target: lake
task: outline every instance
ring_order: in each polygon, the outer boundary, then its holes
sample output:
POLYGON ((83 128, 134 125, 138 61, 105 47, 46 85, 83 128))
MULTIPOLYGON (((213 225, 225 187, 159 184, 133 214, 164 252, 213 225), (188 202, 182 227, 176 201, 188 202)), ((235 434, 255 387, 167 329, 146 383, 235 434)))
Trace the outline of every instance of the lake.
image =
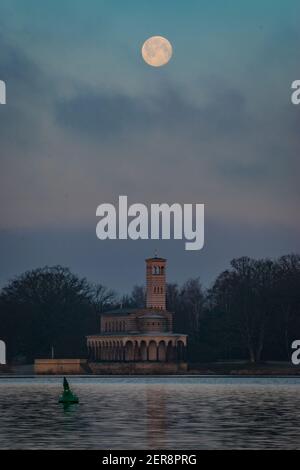
POLYGON ((0 449, 185 449, 300 449, 300 378, 268 378, 176 377, 73 377, 69 378, 71 389, 81 398, 78 405, 65 406, 58 404, 58 397, 62 390, 62 377, 17 378, 1 376, 0 381, 0 410, 1 416, 0 449))

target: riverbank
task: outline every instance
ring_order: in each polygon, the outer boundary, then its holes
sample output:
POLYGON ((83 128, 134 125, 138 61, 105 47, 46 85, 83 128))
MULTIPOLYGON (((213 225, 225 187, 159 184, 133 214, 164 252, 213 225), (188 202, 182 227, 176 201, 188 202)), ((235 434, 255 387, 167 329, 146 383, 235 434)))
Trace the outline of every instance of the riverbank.
MULTIPOLYGON (((259 364, 254 364, 242 362, 218 362, 214 363, 190 363, 187 371, 175 375, 184 376, 259 376, 300 376, 300 367, 294 366, 287 362, 267 362, 259 364)), ((35 376, 34 368, 34 364, 28 364, 24 365, 12 365, 0 366, 0 375, 25 376, 35 376)), ((101 374, 106 376, 110 375, 117 376, 117 374, 101 374)), ((130 374, 121 374, 125 376, 130 374)))
POLYGON ((238 362, 231 362, 201 363, 193 363, 189 365, 188 375, 205 375, 238 376, 300 376, 300 367, 294 366, 288 362, 267 362, 256 364, 242 362, 236 361, 238 362))

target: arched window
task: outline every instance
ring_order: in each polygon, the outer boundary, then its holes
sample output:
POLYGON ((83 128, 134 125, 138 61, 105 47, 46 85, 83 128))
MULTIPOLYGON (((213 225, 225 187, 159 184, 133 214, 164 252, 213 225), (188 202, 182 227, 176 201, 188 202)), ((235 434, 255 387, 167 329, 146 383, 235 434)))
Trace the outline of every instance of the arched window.
POLYGON ((159 266, 156 265, 152 267, 152 274, 154 275, 158 275, 163 273, 162 268, 159 266))

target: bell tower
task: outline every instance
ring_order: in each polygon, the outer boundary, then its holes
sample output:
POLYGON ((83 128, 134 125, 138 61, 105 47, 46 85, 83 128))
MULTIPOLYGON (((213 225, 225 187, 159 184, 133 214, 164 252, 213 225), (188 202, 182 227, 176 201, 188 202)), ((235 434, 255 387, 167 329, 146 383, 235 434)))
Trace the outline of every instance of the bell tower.
POLYGON ((146 307, 150 309, 166 310, 166 259, 157 257, 146 259, 146 285, 147 289, 146 302, 146 307))

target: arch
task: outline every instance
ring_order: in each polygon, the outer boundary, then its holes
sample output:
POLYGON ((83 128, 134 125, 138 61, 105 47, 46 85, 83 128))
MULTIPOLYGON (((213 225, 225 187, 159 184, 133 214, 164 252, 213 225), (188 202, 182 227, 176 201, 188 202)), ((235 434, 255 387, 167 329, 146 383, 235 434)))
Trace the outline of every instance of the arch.
POLYGON ((145 341, 143 339, 140 344, 140 357, 141 361, 147 361, 147 346, 145 341))
MULTIPOLYGON (((91 359, 91 345, 89 341, 87 343, 88 355, 88 359, 91 359)), ((0 355, 1 357, 1 352, 0 355)))
POLYGON ((120 361, 120 343, 118 340, 116 343, 116 360, 119 361, 120 361))
POLYGON ((124 360, 124 350, 122 341, 120 341, 119 344, 119 360, 122 361, 124 360))
POLYGON ((159 265, 154 265, 152 268, 152 275, 159 275, 163 273, 163 271, 162 267, 158 266, 159 265))
POLYGON ((89 356, 90 360, 93 360, 93 342, 90 341, 89 344, 89 356))
POLYGON ((125 361, 125 347, 123 341, 121 341, 120 344, 120 359, 121 361, 125 361))
POLYGON ((179 340, 177 343, 177 359, 180 361, 184 361, 185 359, 185 346, 182 340, 179 340))
POLYGON ((108 355, 108 343, 106 340, 104 343, 104 349, 103 360, 105 360, 106 362, 108 355))
POLYGON ((170 362, 174 361, 174 351, 172 341, 169 341, 167 345, 166 355, 166 359, 169 363, 170 362))
POLYGON ((98 343, 98 360, 100 361, 102 358, 102 343, 100 340, 98 343))
POLYGON ((156 342, 152 340, 152 341, 149 342, 148 349, 148 360, 151 361, 157 361, 157 346, 156 342))
POLYGON ((165 340, 164 342, 163 340, 159 342, 157 354, 158 354, 158 361, 162 362, 166 362, 166 347, 165 340))
POLYGON ((140 359, 140 350, 138 342, 139 341, 135 341, 134 346, 134 361, 139 361, 140 359))
POLYGON ((114 356, 114 361, 118 361, 119 359, 119 342, 117 341, 115 341, 114 356))
POLYGON ((108 351, 108 360, 111 361, 112 359, 112 341, 109 342, 108 351))
POLYGON ((112 341, 111 344, 111 361, 112 361, 116 360, 114 359, 115 349, 115 341, 112 341))
POLYGON ((125 345, 125 361, 133 361, 134 357, 134 347, 132 341, 127 341, 125 345))
POLYGON ((107 359, 109 361, 111 361, 111 357, 112 345, 110 340, 108 343, 107 359))

